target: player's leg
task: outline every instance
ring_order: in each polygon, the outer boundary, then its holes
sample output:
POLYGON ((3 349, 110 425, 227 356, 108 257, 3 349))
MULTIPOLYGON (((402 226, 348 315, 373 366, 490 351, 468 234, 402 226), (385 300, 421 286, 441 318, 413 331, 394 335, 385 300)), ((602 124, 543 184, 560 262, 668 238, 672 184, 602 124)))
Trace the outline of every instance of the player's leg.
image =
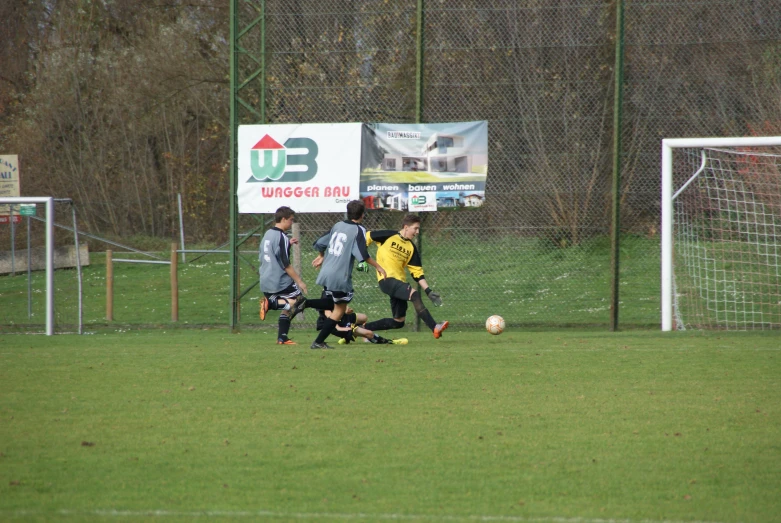
POLYGON ((437 322, 433 318, 431 314, 425 306, 422 301, 420 293, 413 289, 410 294, 409 299, 419 316, 433 332, 437 324, 437 322))
POLYGON ((288 336, 292 319, 294 315, 292 311, 296 303, 302 296, 301 292, 295 284, 269 297, 269 305, 273 304, 274 310, 281 310, 278 322, 278 344, 291 345, 295 344, 288 336))
POLYGON ((396 329, 402 328, 405 324, 405 321, 408 297, 412 289, 410 285, 394 278, 387 278, 379 282, 379 286, 382 292, 390 296, 390 301, 392 316, 391 318, 385 318, 367 323, 365 327, 372 331, 396 329))
POLYGON ((292 319, 291 309, 296 300, 292 299, 286 299, 285 301, 288 306, 288 309, 282 309, 279 316, 278 325, 278 335, 277 344, 292 345, 297 344, 288 337, 292 319))
POLYGON ((318 310, 333 310, 333 301, 328 298, 310 299, 302 296, 294 305, 293 310, 293 317, 308 308, 312 308, 318 310))
POLYGON ((421 294, 414 290, 410 297, 410 300, 419 316, 433 332, 434 338, 440 338, 444 330, 448 328, 449 324, 449 321, 440 322, 436 322, 429 311, 422 302, 421 294))
POLYGON ((325 342, 326 338, 335 331, 339 321, 345 312, 348 303, 352 300, 353 292, 326 291, 334 303, 333 309, 323 323, 323 327, 319 332, 317 337, 310 347, 313 349, 330 348, 325 342))
MULTIPOLYGON (((356 321, 357 316, 352 309, 348 306, 337 325, 336 330, 332 333, 340 338, 338 342, 340 344, 348 344, 360 336, 355 333, 357 325, 356 321)), ((326 317, 330 316, 330 312, 325 310, 325 315, 326 317)))
MULTIPOLYGON (((294 283, 293 285, 275 293, 264 293, 260 301, 260 307, 259 316, 261 321, 265 320, 268 310, 291 310, 293 306, 286 297, 287 296, 295 294, 297 292, 300 296, 300 291, 294 283)), ((295 303, 295 295, 293 300, 295 303)))

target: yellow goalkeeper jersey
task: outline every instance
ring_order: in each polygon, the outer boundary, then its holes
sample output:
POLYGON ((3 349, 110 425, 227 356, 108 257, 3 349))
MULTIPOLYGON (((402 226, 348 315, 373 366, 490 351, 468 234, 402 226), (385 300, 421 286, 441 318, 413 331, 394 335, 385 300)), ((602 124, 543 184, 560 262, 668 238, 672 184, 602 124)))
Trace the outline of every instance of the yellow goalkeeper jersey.
MULTIPOLYGON (((366 237, 367 247, 373 243, 378 244, 377 254, 375 258, 379 265, 384 268, 389 278, 394 278, 402 281, 406 281, 405 267, 416 282, 424 277, 421 259, 413 241, 402 238, 397 231, 388 230, 368 231, 366 237)), ((377 273, 378 281, 382 279, 381 274, 377 273)))

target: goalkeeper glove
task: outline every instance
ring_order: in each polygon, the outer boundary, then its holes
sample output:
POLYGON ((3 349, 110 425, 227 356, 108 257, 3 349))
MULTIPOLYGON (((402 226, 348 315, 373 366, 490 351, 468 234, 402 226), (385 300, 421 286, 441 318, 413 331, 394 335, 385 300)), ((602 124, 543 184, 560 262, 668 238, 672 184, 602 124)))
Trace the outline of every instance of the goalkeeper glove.
POLYGON ((442 304, 442 299, 440 294, 436 292, 434 292, 431 288, 427 288, 425 291, 427 295, 431 300, 434 304, 436 306, 441 306, 442 304))
POLYGON ((363 261, 359 262, 357 266, 357 270, 360 272, 369 272, 369 265, 367 262, 363 261))

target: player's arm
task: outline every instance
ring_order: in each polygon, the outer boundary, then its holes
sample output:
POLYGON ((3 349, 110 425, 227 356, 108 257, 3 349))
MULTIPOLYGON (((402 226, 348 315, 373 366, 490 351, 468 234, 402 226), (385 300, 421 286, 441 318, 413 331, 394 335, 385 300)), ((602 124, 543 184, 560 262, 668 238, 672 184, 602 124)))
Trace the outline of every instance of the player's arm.
POLYGON ((298 274, 292 266, 293 265, 288 265, 284 270, 294 281, 300 290, 306 295, 308 291, 306 285, 298 274))
POLYGON ((371 265, 381 274, 383 278, 387 277, 386 271, 370 256, 367 249, 369 233, 364 235, 363 229, 359 227, 358 237, 356 237, 355 248, 357 248, 357 252, 352 252, 356 259, 360 262, 364 261, 371 265))
POLYGON ((414 280, 419 284, 421 288, 436 306, 441 306, 442 302, 441 296, 430 287, 424 275, 421 258, 416 248, 413 243, 413 253, 407 265, 407 269, 414 280))
POLYGON ((278 249, 279 247, 279 255, 278 259, 280 264, 283 269, 293 280, 302 292, 307 293, 307 289, 306 285, 292 266, 289 259, 288 254, 287 237, 281 234, 278 249))
POLYGON ((397 233, 397 231, 389 230, 378 230, 376 231, 368 231, 366 234, 366 244, 367 246, 373 243, 382 244, 389 238, 397 233))
POLYGON ((315 268, 319 268, 322 264, 324 260, 324 252, 328 247, 330 240, 331 232, 330 231, 320 236, 313 244, 313 248, 318 252, 318 256, 313 260, 312 265, 315 268))

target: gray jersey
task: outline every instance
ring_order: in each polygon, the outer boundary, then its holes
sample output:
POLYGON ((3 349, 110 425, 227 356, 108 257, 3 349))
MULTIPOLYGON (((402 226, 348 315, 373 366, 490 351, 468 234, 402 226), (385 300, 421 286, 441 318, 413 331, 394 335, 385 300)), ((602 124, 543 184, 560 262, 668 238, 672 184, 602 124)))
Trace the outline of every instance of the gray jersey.
POLYGON ((276 293, 294 284, 293 279, 284 271, 290 264, 289 258, 290 242, 285 232, 275 227, 268 230, 263 237, 260 246, 260 283, 261 291, 265 293, 276 293))
POLYGON ((324 253, 325 257, 316 282, 331 291, 353 292, 352 277, 353 264, 356 259, 360 262, 369 258, 366 243, 364 227, 351 221, 344 221, 335 224, 330 233, 328 245, 324 253))

